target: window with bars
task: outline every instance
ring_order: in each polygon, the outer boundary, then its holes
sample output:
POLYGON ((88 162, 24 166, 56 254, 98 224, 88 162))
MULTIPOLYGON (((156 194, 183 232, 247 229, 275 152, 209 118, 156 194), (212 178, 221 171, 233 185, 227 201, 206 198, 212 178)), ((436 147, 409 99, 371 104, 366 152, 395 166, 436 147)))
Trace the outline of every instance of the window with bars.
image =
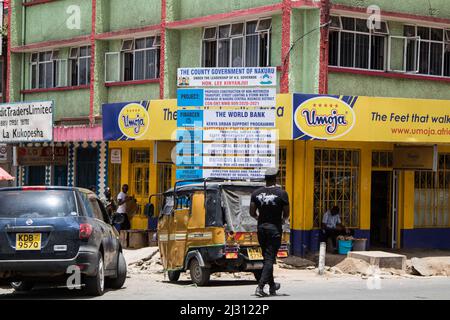
POLYGON ((287 149, 285 148, 280 148, 278 153, 279 155, 279 174, 277 178, 277 184, 281 186, 284 190, 286 187, 286 181, 287 161, 287 149))
MULTIPOLYGON (((172 164, 169 163, 165 164, 159 163, 157 167, 158 173, 158 188, 157 192, 161 194, 162 193, 166 192, 168 190, 172 187, 172 164)), ((159 208, 158 212, 163 209, 162 208, 162 203, 161 198, 157 197, 156 201, 157 203, 156 209, 157 208, 159 208)))
POLYGON ((90 83, 91 71, 90 65, 91 63, 91 46, 82 46, 84 47, 71 48, 69 57, 70 75, 70 85, 73 86, 87 85, 90 83))
POLYGON ((108 184, 111 190, 111 193, 116 200, 117 196, 121 191, 121 164, 113 163, 111 163, 112 154, 110 151, 109 156, 108 177, 108 184))
POLYGON ((450 206, 449 202, 450 194, 450 154, 439 154, 439 163, 437 172, 429 171, 415 171, 415 186, 414 225, 419 228, 434 227, 450 227, 450 222, 449 218, 450 206))
POLYGON ((67 75, 64 65, 67 66, 67 60, 59 59, 59 51, 48 51, 46 52, 32 53, 30 56, 30 89, 45 88, 50 88, 64 86, 65 84, 60 82, 64 79, 63 74, 67 75))
POLYGON ((133 149, 132 152, 131 162, 134 164, 140 163, 149 164, 150 162, 150 151, 145 149, 133 149))
POLYGON ((270 65, 270 39, 272 24, 272 18, 265 18, 258 20, 224 25, 204 28, 203 32, 202 63, 202 67, 265 67, 270 65))
POLYGON ((389 34, 388 24, 385 22, 380 22, 379 29, 373 28, 369 29, 368 24, 366 19, 361 19, 346 17, 332 16, 329 37, 329 65, 333 66, 351 68, 374 70, 386 70, 386 40, 389 34))
POLYGON ((105 55, 105 82, 111 82, 144 80, 159 79, 160 65, 160 36, 153 36, 144 38, 123 40, 120 52, 107 52, 105 55))
POLYGON ((355 228, 359 226, 359 187, 360 165, 360 150, 338 149, 316 149, 314 156, 314 227, 320 228, 323 214, 334 206, 338 206, 340 210, 342 222, 348 227, 355 228))
POLYGON ((419 74, 450 77, 450 30, 440 29, 420 26, 408 25, 404 25, 404 36, 408 39, 405 46, 406 46, 405 59, 404 63, 407 71, 413 71, 419 73, 419 74))
POLYGON ((393 167, 393 152, 391 151, 376 151, 372 152, 372 168, 379 169, 392 169, 393 167))

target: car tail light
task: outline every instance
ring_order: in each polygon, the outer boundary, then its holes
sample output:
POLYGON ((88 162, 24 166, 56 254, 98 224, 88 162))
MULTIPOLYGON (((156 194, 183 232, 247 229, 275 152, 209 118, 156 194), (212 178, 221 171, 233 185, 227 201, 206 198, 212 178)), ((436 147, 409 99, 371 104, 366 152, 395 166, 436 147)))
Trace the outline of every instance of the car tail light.
POLYGON ((231 253, 226 253, 225 256, 226 259, 238 259, 238 253, 234 252, 229 252, 231 253))
POLYGON ((225 258, 228 259, 238 259, 239 246, 226 246, 225 249, 225 258))
POLYGON ((93 229, 91 225, 86 223, 82 224, 80 224, 79 238, 82 239, 89 239, 92 233, 93 229))
POLYGON ((282 245, 279 250, 277 254, 277 257, 280 258, 284 258, 288 257, 289 253, 288 246, 286 245, 282 245))
POLYGON ((47 190, 47 187, 43 186, 35 186, 27 187, 28 186, 20 188, 24 191, 38 191, 47 190))

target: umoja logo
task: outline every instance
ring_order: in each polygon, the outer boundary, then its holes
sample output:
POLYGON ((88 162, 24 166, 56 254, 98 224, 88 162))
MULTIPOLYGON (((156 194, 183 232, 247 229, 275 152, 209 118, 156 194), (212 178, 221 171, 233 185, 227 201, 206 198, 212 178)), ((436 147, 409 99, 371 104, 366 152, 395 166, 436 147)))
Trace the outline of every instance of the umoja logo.
POLYGON ((333 97, 323 96, 305 100, 296 110, 294 116, 294 120, 297 127, 303 134, 316 139, 326 139, 324 140, 336 139, 345 135, 351 131, 356 121, 355 113, 351 106, 345 102, 333 97))
POLYGON ((342 125, 346 126, 347 122, 345 119, 345 115, 339 114, 337 110, 333 109, 331 112, 331 115, 318 115, 316 110, 315 109, 311 110, 302 110, 302 114, 305 119, 308 126, 326 126, 326 132, 331 135, 336 133, 338 126, 342 125))

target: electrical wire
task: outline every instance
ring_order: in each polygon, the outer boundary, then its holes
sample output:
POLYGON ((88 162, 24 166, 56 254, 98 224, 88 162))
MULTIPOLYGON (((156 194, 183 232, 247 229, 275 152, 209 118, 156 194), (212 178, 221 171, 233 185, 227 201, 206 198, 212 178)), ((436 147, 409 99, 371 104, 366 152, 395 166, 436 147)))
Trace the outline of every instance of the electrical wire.
MULTIPOLYGON (((328 22, 323 24, 318 27, 315 28, 304 34, 294 41, 291 46, 289 50, 284 59, 283 64, 283 68, 286 64, 287 60, 290 56, 290 54, 298 42, 310 34, 314 32, 330 25, 332 21, 331 20, 328 22)), ((284 69, 283 73, 284 73, 286 69, 284 68, 282 69, 284 69)))

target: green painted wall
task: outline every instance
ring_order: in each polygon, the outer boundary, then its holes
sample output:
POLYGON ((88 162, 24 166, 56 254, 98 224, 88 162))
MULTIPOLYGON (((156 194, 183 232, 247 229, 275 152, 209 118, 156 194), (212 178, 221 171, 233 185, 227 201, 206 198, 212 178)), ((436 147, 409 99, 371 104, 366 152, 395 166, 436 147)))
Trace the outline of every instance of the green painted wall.
POLYGON ((211 0, 172 0, 177 11, 174 16, 175 20, 180 20, 214 14, 230 12, 235 10, 251 8, 281 3, 281 0, 211 0))
POLYGON ((312 31, 320 26, 320 17, 319 10, 293 10, 293 15, 291 21, 292 34, 291 39, 292 43, 297 41, 291 52, 290 59, 291 67, 291 71, 289 75, 290 91, 294 92, 313 93, 318 93, 320 58, 320 30, 312 31))
POLYGON ((183 30, 179 31, 180 35, 179 39, 180 47, 180 52, 183 54, 180 54, 180 67, 200 67, 202 54, 201 50, 202 40, 202 36, 203 28, 193 28, 195 29, 183 30))
POLYGON ((68 39, 79 36, 90 35, 92 26, 91 7, 91 1, 79 0, 61 0, 42 5, 36 5, 25 8, 26 19, 25 36, 25 44, 62 39, 68 39), (66 22, 70 19, 71 14, 66 12, 73 7, 79 7, 81 15, 80 28, 74 28, 66 22))
POLYGON ((329 93, 339 95, 355 95, 368 96, 391 97, 417 98, 430 99, 443 99, 450 100, 450 83, 420 80, 402 79, 394 79, 381 77, 346 74, 330 73, 329 78, 329 93))
POLYGON ((176 83, 177 79, 177 68, 185 66, 189 66, 189 62, 190 60, 193 67, 198 67, 200 62, 198 50, 194 49, 199 47, 194 45, 198 41, 199 29, 183 31, 173 30, 166 30, 166 41, 165 64, 164 87, 164 98, 176 98, 177 87, 176 83), (186 51, 182 48, 186 48, 186 51))
POLYGON ((116 0, 106 0, 109 4, 109 31, 114 31, 124 29, 135 28, 158 24, 161 22, 161 0, 134 0, 130 1, 116 0))
POLYGON ((401 12, 422 15, 430 15, 435 17, 446 18, 450 18, 450 6, 448 0, 379 0, 331 0, 333 4, 341 4, 351 6, 362 7, 366 8, 373 4, 379 6, 382 10, 387 11, 401 12))
POLYGON ((85 89, 81 90, 63 92, 52 92, 38 93, 28 94, 24 95, 24 101, 48 101, 53 100, 54 102, 56 112, 55 113, 54 120, 57 121, 62 118, 85 117, 89 117, 90 102, 89 89, 85 89))
POLYGON ((159 99, 159 84, 146 84, 144 85, 132 85, 121 87, 112 87, 108 88, 108 103, 121 102, 131 101, 148 100, 159 99))

